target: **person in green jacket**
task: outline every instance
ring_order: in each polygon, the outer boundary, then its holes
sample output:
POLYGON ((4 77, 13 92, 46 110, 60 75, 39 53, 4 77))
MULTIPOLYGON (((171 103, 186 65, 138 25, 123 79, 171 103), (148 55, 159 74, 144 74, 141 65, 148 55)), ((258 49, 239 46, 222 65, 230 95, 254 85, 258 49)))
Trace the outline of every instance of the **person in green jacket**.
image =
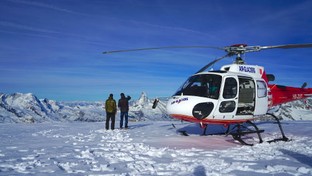
POLYGON ((105 127, 107 131, 109 128, 109 123, 111 120, 111 130, 114 130, 115 126, 115 117, 117 110, 116 106, 116 102, 113 98, 113 94, 110 94, 108 99, 107 99, 105 103, 106 117, 106 122, 105 127))

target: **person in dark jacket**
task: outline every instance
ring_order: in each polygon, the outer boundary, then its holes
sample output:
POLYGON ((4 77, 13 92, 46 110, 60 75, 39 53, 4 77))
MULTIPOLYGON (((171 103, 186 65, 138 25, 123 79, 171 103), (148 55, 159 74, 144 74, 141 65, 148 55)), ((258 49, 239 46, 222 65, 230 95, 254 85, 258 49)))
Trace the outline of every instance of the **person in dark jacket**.
POLYGON ((118 106, 120 110, 120 126, 121 130, 123 127, 123 123, 125 117, 125 128, 128 128, 128 118, 129 104, 129 100, 132 98, 129 96, 125 97, 124 93, 121 93, 120 95, 121 97, 118 102, 118 106))
POLYGON ((109 128, 109 123, 111 120, 111 129, 114 130, 115 124, 115 117, 117 110, 116 106, 116 102, 113 98, 113 94, 110 94, 108 99, 107 99, 105 103, 106 117, 106 122, 105 127, 107 131, 109 128))

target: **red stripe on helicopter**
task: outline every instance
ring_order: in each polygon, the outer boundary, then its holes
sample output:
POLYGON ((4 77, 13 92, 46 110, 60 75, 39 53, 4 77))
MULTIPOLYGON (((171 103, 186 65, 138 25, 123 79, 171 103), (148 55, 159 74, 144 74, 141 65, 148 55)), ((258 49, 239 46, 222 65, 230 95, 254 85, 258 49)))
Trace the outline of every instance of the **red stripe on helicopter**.
MULTIPOLYGON (((264 79, 267 84, 269 81, 266 74, 265 69, 261 75, 263 76, 261 76, 262 78, 263 79, 264 79)), ((263 69, 259 69, 261 70, 263 69)), ((261 72, 262 72, 263 71, 261 71, 261 72)))
POLYGON ((228 124, 232 124, 243 123, 249 120, 252 120, 256 118, 242 119, 229 120, 221 119, 205 119, 199 120, 192 116, 183 115, 179 114, 170 114, 171 117, 182 120, 191 122, 207 124, 223 124, 221 125, 228 124))

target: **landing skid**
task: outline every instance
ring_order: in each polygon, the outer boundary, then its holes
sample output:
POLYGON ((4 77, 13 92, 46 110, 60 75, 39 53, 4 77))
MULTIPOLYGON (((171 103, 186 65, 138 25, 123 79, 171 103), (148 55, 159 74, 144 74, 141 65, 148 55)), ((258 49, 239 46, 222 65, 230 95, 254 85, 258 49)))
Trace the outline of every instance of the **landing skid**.
POLYGON ((229 125, 226 135, 232 135, 233 139, 238 141, 239 142, 243 145, 253 146, 255 144, 248 142, 247 141, 247 140, 243 138, 244 136, 253 134, 257 134, 258 139, 259 139, 258 143, 262 143, 263 141, 261 135, 264 131, 265 130, 259 130, 259 129, 255 124, 250 121, 248 121, 244 124, 239 124, 235 125, 231 130, 229 125))
POLYGON ((178 131, 181 135, 185 136, 189 136, 187 132, 184 130, 182 131, 178 131))
MULTIPOLYGON (((244 145, 248 145, 251 146, 255 144, 247 142, 242 138, 242 137, 249 134, 257 134, 259 140, 259 144, 263 142, 261 135, 264 131, 265 130, 259 130, 259 129, 256 124, 252 123, 251 121, 247 121, 246 124, 246 125, 239 124, 235 125, 230 131, 230 126, 229 126, 227 131, 227 135, 232 135, 233 139, 237 140, 239 142, 244 145), (252 127, 253 129, 249 128, 252 127)), ((277 123, 282 136, 281 138, 277 138, 266 142, 270 143, 274 142, 283 141, 289 141, 289 137, 288 139, 285 135, 279 119, 274 115, 268 113, 267 115, 271 116, 277 123)))
MULTIPOLYGON (((237 141, 243 145, 253 146, 256 142, 259 143, 263 143, 263 140, 260 134, 264 132, 264 130, 259 129, 256 124, 248 120, 246 123, 240 124, 236 124, 233 126, 229 125, 225 133, 226 136, 230 135, 234 138, 233 139, 237 141), (250 135, 253 135, 251 134, 256 134, 256 136, 253 136, 255 140, 250 141, 250 135), (249 138, 247 137, 249 134, 249 138)), ((267 115, 271 116, 276 122, 277 123, 282 136, 281 138, 277 138, 266 142, 270 143, 274 142, 283 141, 291 141, 285 135, 279 119, 274 115, 268 113, 267 115)), ((205 125, 201 124, 201 126, 204 130, 202 135, 206 135, 207 125, 205 125)), ((189 136, 186 131, 178 131, 181 135, 185 136, 189 136)), ((211 134, 214 135, 221 135, 219 134, 211 134)), ((174 128, 176 127, 172 124, 174 128)))

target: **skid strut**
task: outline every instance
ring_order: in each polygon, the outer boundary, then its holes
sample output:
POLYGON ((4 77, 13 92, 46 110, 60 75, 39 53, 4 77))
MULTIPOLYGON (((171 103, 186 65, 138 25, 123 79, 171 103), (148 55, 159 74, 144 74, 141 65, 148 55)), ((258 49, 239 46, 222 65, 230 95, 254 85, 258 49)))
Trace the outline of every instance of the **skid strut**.
POLYGON ((242 137, 249 134, 254 134, 256 133, 258 137, 259 141, 259 143, 262 143, 263 141, 261 135, 264 131, 265 130, 259 130, 259 129, 255 124, 250 121, 247 121, 245 125, 241 124, 239 124, 235 125, 230 131, 230 127, 228 127, 227 131, 227 135, 232 135, 233 139, 237 140, 239 142, 244 145, 247 145, 252 146, 253 144, 246 142, 242 137), (249 128, 252 127, 253 129, 249 128))
POLYGON ((278 124, 282 137, 280 138, 274 139, 266 142, 272 143, 270 142, 285 141, 289 141, 289 138, 286 137, 283 130, 279 119, 273 114, 267 113, 267 115, 269 115, 275 119, 278 124))

